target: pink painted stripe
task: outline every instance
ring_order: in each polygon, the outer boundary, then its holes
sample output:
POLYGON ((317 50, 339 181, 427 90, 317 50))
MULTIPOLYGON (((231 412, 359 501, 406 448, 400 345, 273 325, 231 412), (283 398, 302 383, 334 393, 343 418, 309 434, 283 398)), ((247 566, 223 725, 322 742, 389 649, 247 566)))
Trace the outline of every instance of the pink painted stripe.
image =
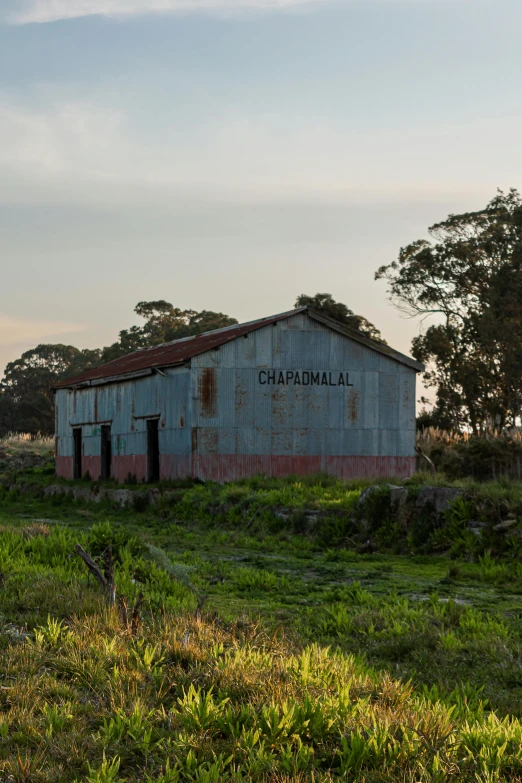
MULTIPOLYGON (((346 480, 360 478, 408 478, 416 471, 416 457, 313 456, 219 455, 160 455, 160 478, 167 480, 183 479, 190 476, 204 480, 227 482, 258 475, 275 476, 300 475, 324 473, 346 480)), ((120 456, 114 455, 112 459, 112 475, 118 482, 124 482, 130 473, 140 482, 145 480, 147 471, 147 455, 136 455, 120 456)), ((56 475, 66 479, 73 479, 73 457, 56 457, 56 475)), ((100 457, 82 457, 82 468, 85 473, 88 469, 92 479, 98 479, 100 474, 100 457)))

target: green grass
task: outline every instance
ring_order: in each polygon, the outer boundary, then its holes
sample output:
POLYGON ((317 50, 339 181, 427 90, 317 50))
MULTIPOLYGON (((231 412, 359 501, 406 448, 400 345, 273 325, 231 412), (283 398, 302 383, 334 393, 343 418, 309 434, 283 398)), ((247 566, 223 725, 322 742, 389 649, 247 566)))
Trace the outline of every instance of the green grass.
POLYGON ((191 488, 174 501, 138 513, 7 493, 0 508, 0 775, 15 781, 207 781, 442 781, 522 780, 522 579, 518 560, 479 555, 475 561, 444 556, 365 555, 339 547, 326 548, 317 536, 294 534, 294 521, 276 529, 268 517, 253 520, 252 495, 288 509, 305 506, 313 510, 344 504, 351 514, 353 488, 326 481, 324 487, 302 482, 191 488), (78 542, 97 559, 112 544, 118 590, 132 604, 140 592, 146 597, 137 635, 122 626, 116 611, 107 607, 74 548, 78 542), (194 511, 200 498, 201 519, 178 519, 180 503, 194 511), (202 595, 208 596, 202 619, 193 616, 202 595), (221 508, 206 518, 217 497, 221 508))

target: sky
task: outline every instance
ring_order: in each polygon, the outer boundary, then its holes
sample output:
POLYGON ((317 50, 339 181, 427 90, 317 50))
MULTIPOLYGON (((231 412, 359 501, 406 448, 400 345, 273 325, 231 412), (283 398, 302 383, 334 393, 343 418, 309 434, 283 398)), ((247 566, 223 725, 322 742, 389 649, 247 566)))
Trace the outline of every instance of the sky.
POLYGON ((132 311, 139 300, 165 299, 180 307, 222 311, 243 321, 291 309, 299 293, 327 292, 376 324, 391 345, 406 353, 422 325, 401 315, 388 300, 385 282, 374 282, 375 269, 396 259, 401 246, 426 235, 429 226, 450 214, 481 208, 501 189, 522 186, 522 93, 520 89, 522 4, 519 0, 0 0, 0 369, 39 342, 61 342, 93 348, 114 342, 119 330, 140 322, 132 311))

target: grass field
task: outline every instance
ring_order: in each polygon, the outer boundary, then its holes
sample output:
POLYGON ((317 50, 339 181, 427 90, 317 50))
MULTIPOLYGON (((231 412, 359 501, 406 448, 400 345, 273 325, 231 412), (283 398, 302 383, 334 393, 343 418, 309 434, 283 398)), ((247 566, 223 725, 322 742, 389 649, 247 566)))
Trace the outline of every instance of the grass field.
MULTIPOLYGON (((280 530, 254 521, 240 489, 229 487, 226 502, 214 516, 204 507, 196 524, 193 495, 183 520, 174 519, 167 504, 130 512, 5 493, 0 508, 0 767, 5 781, 201 781, 409 781, 522 781, 522 579, 517 562, 481 555, 474 560, 438 556, 364 555, 338 547, 327 548, 316 537, 295 533, 298 516, 280 530), (122 625, 117 609, 109 608, 74 548, 78 542, 97 559, 112 545, 118 590, 132 606, 141 592, 144 600, 136 633, 122 625), (194 617, 202 596, 207 596, 201 617, 194 617)), ((331 488, 266 487, 266 492, 285 492, 287 508, 303 493, 320 505, 340 502, 331 488)), ((179 513, 184 495, 173 504, 179 513)))

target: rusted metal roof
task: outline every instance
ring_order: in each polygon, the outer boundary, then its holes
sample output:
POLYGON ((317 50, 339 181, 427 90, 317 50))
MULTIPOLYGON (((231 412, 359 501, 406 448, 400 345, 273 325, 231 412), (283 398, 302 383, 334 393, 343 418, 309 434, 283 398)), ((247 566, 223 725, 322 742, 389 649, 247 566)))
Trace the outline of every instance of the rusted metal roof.
POLYGON ((141 349, 81 374, 57 383, 53 389, 91 386, 150 375, 162 368, 184 365, 194 357, 269 325, 273 325, 300 313, 307 312, 314 319, 354 340, 394 359, 418 371, 425 369, 423 365, 389 347, 316 312, 307 307, 303 307, 269 317, 216 330, 192 337, 182 339, 172 342, 141 349))

